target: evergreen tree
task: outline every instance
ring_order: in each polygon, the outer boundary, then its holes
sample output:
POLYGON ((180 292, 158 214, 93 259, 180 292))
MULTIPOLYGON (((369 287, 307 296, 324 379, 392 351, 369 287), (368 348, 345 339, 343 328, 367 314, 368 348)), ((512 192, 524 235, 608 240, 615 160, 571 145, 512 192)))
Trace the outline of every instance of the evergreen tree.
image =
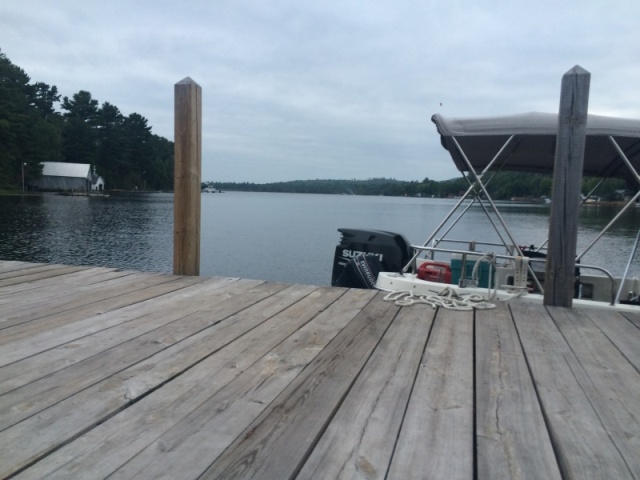
POLYGON ((38 107, 44 108, 44 103, 39 103, 37 108, 32 102, 38 99, 38 95, 46 90, 50 95, 47 101, 51 104, 48 115, 53 115, 53 104, 56 100, 56 89, 38 83, 33 86, 29 84, 30 78, 23 70, 13 64, 4 54, 0 51, 0 188, 22 187, 23 173, 25 182, 38 177, 41 171, 40 162, 47 159, 49 152, 57 148, 59 137, 59 130, 53 121, 49 122, 45 114, 38 107))
POLYGON ((21 189, 23 167, 27 182, 36 178, 41 172, 41 161, 58 161, 92 164, 105 179, 110 188, 129 189, 133 187, 169 190, 173 187, 173 143, 165 139, 152 134, 146 118, 136 113, 125 117, 117 107, 105 101, 101 107, 88 91, 82 90, 70 97, 64 97, 61 104, 58 89, 43 82, 30 83, 30 78, 23 70, 12 64, 4 54, 0 51, 0 188, 21 189), (63 114, 57 112, 60 105, 63 114))
POLYGON ((64 115, 65 120, 62 138, 62 153, 66 162, 95 164, 98 157, 98 139, 96 125, 98 110, 98 101, 94 99, 88 91, 81 90, 70 99, 65 96, 62 103, 62 109, 66 111, 64 115))
POLYGON ((98 151, 95 161, 95 165, 98 172, 109 182, 108 188, 124 188, 120 179, 126 174, 127 168, 125 156, 125 143, 124 124, 125 118, 117 107, 105 101, 97 113, 95 123, 98 151))
POLYGON ((129 186, 141 189, 146 189, 147 174, 151 173, 152 167, 153 150, 151 144, 151 129, 148 125, 147 119, 137 113, 133 113, 126 118, 124 122, 127 160, 129 170, 126 182, 129 186))

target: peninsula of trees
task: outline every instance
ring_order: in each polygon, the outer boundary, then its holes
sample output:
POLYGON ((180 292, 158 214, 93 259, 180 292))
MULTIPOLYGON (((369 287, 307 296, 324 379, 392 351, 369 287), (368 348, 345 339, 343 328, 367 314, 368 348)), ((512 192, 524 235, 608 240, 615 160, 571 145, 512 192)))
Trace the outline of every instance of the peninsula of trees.
POLYGON ((126 116, 114 105, 107 102, 101 104, 87 91, 82 90, 69 97, 61 97, 56 86, 51 86, 42 82, 31 83, 28 74, 12 63, 0 50, 0 189, 21 189, 23 169, 27 181, 38 178, 41 174, 41 161, 52 161, 91 164, 105 180, 109 189, 123 189, 144 188, 155 190, 169 190, 173 188, 173 143, 162 137, 153 134, 146 118, 136 112, 126 116))

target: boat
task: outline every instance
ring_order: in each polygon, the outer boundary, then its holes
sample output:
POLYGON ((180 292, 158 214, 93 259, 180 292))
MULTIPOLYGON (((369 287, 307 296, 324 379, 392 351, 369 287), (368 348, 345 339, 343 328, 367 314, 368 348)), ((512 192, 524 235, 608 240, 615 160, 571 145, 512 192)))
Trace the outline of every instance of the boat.
MULTIPOLYGON (((374 288, 389 292, 389 297, 404 305, 419 301, 439 305, 480 305, 485 305, 518 297, 543 303, 547 251, 546 244, 536 247, 521 239, 515 239, 486 188, 496 170, 553 174, 555 159, 555 146, 558 129, 558 114, 531 112, 517 115, 469 118, 447 117, 437 114, 432 116, 443 147, 447 150, 457 168, 469 180, 469 188, 422 245, 411 245, 402 234, 384 231, 340 228, 341 238, 335 250, 331 285, 361 288, 374 288), (500 240, 492 243, 475 238, 453 239, 447 235, 473 204, 480 205, 500 240)), ((610 117, 589 114, 587 118, 583 175, 605 179, 612 177, 633 179, 640 185, 640 120, 610 117)), ((629 252, 624 274, 616 279, 603 265, 586 265, 582 258, 628 208, 634 208, 640 197, 640 189, 635 193, 602 230, 576 258, 573 307, 587 305, 640 312, 640 279, 628 275, 640 241, 640 230, 629 252)))

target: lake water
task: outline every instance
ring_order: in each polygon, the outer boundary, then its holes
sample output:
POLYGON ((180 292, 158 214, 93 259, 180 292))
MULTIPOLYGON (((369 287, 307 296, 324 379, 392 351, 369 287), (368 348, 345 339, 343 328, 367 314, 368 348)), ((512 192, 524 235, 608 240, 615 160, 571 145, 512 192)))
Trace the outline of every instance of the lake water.
MULTIPOLYGON (((411 243, 422 244, 454 205, 454 200, 445 199, 227 192, 223 194, 202 194, 201 254, 201 276, 227 276, 319 285, 330 285, 334 249, 340 238, 337 228, 344 227, 388 230, 404 234, 411 243)), ((138 194, 103 197, 70 197, 51 195, 32 197, 0 196, 0 259, 80 265, 104 266, 147 271, 172 272, 173 194, 138 194)), ((583 260, 584 264, 606 265, 614 275, 620 275, 628 259, 629 249, 640 227, 640 207, 627 211, 620 223, 609 232, 583 260)), ((518 243, 540 245, 547 237, 549 207, 534 205, 501 205, 501 212, 518 243)), ((611 208, 583 208, 580 219, 579 252, 616 211, 611 208)), ((451 234, 452 238, 483 239, 489 231, 485 214, 475 205, 451 234)), ((640 274, 637 257, 631 273, 640 274)))

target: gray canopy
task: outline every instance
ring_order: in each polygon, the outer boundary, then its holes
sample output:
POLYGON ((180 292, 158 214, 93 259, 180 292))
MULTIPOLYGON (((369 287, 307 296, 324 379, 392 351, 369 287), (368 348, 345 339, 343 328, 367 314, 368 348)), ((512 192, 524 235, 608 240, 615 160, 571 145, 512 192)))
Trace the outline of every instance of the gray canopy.
MULTIPOLYGON (((504 164, 503 169, 541 173, 553 173, 558 125, 558 115, 547 113, 526 113, 517 115, 477 118, 449 118, 436 114, 432 118, 441 137, 441 143, 450 153, 457 167, 461 172, 470 170, 451 138, 455 137, 474 169, 479 173, 496 155, 513 134, 514 137, 496 164, 496 168, 504 164)), ((593 115, 589 115, 587 120, 585 153, 583 175, 602 177, 629 177, 630 172, 609 137, 613 137, 620 148, 632 164, 636 172, 640 172, 640 120, 635 120, 593 115)))

